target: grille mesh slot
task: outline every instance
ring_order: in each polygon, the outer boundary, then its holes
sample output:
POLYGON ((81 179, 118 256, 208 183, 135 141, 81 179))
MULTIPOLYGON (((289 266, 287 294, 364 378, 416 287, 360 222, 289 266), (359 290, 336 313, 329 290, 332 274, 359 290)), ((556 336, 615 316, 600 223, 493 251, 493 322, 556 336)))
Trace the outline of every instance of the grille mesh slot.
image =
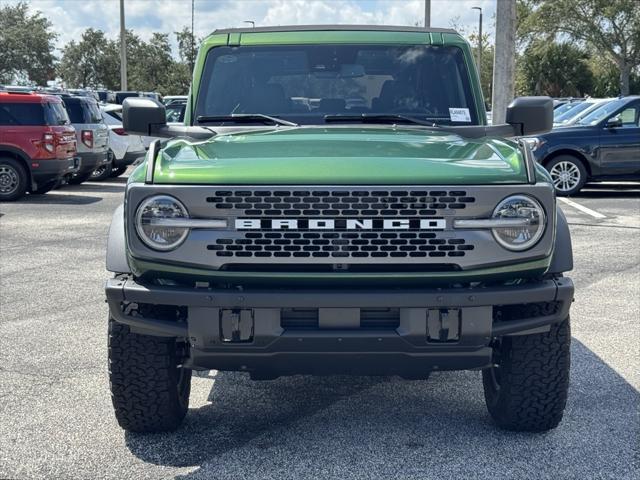
MULTIPOLYGON (((400 321, 400 310, 397 308, 362 308, 360 311, 360 325, 359 329, 378 330, 392 330, 398 328, 400 321)), ((318 309, 306 308, 286 308, 281 310, 281 327, 285 329, 306 330, 312 330, 319 329, 319 314, 318 309)))
POLYGON ((468 244, 464 238, 441 238, 436 232, 368 232, 333 232, 329 233, 311 232, 246 232, 243 238, 231 239, 217 239, 215 243, 207 245, 207 249, 214 252, 218 257, 236 257, 240 258, 259 257, 270 258, 274 257, 291 258, 387 258, 462 257, 475 248, 473 244, 468 244))
POLYGON ((316 217, 355 216, 381 216, 385 217, 404 216, 431 216, 464 209, 470 204, 475 202, 475 197, 469 196, 465 190, 381 190, 368 191, 358 190, 279 190, 271 191, 246 189, 248 190, 219 190, 214 192, 214 196, 207 197, 206 201, 214 205, 214 208, 222 213, 226 211, 240 211, 249 216, 255 215, 281 217, 310 216, 316 217))

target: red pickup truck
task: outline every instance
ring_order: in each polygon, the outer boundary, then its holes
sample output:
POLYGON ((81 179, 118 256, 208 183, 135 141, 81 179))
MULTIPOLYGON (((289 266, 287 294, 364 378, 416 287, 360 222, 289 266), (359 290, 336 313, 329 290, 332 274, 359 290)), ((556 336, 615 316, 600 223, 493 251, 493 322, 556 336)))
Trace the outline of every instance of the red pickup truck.
POLYGON ((63 178, 76 172, 79 167, 79 160, 76 156, 76 144, 75 131, 70 122, 61 99, 56 96, 25 92, 8 92, 0 91, 0 201, 11 201, 19 199, 27 192, 34 194, 43 194, 56 187, 63 178))

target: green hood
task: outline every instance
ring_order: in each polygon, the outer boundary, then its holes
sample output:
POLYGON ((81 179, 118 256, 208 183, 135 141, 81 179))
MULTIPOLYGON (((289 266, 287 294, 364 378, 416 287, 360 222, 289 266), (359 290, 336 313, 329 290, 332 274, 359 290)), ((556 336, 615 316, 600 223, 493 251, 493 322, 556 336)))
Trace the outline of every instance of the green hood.
POLYGON ((526 173, 523 158, 515 144, 495 139, 468 139, 435 130, 370 126, 360 127, 331 126, 327 127, 289 127, 221 135, 203 142, 190 142, 183 139, 175 139, 168 142, 157 159, 153 182, 161 184, 370 184, 443 184, 459 185, 501 183, 526 183, 526 173))

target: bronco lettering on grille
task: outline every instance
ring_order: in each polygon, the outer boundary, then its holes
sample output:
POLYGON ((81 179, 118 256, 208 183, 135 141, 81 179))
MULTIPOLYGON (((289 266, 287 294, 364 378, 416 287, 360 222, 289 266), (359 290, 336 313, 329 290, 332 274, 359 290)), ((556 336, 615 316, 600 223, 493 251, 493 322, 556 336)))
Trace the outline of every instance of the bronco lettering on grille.
POLYGON ((298 219, 247 219, 235 219, 235 230, 446 230, 446 219, 404 219, 400 218, 388 219, 298 219))

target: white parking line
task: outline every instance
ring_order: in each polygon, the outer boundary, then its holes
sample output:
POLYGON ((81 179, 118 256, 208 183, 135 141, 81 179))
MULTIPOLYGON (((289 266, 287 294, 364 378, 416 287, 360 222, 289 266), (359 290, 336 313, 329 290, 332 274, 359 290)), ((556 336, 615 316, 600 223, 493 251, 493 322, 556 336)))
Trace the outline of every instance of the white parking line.
POLYGON ((580 211, 597 219, 607 218, 606 216, 596 211, 586 207, 578 203, 568 199, 564 197, 558 197, 558 201, 559 200, 568 205, 580 211))

